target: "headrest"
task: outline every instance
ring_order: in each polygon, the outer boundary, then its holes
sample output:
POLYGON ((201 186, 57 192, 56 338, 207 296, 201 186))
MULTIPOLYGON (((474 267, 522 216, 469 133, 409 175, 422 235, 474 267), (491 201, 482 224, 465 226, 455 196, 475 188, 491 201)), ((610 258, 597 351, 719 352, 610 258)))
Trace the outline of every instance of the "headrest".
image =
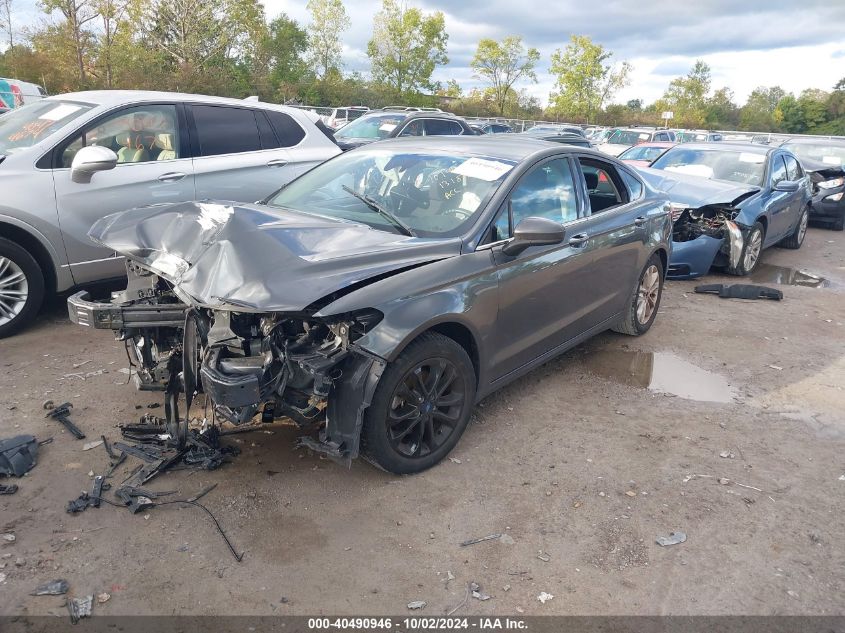
POLYGON ((584 172, 584 177, 587 189, 590 190, 594 190, 598 188, 599 178, 597 173, 591 172, 584 172))
POLYGON ((156 135, 155 144, 159 149, 166 151, 174 151, 173 142, 173 134, 169 133, 160 133, 156 135))
POLYGON ((134 147, 133 140, 133 134, 131 130, 126 130, 116 134, 115 138, 120 145, 124 147, 130 148, 134 147))

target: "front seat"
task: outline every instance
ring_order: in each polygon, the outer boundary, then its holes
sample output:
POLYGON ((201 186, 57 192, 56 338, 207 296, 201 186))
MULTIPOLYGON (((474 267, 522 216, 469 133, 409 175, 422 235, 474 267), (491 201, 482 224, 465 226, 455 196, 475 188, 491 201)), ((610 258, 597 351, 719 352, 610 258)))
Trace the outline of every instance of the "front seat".
POLYGON ((143 145, 136 147, 134 134, 128 131, 115 136, 122 147, 118 152, 118 163, 132 163, 141 162, 149 160, 149 153, 143 145))
POLYGON ((155 144, 161 151, 159 153, 156 159, 157 161, 170 160, 174 160, 178 158, 177 153, 173 145, 173 134, 169 133, 160 133, 156 135, 155 144))

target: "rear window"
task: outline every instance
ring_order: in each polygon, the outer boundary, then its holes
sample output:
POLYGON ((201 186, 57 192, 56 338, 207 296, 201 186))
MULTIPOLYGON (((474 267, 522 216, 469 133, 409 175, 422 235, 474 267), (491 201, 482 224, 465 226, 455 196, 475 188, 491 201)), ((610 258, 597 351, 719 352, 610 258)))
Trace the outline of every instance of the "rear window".
POLYGON ((255 113, 251 109, 217 106, 196 105, 192 106, 201 156, 208 156, 258 151, 262 149, 255 113))
POLYGON ((298 144, 305 137, 305 132, 293 118, 287 114, 282 112, 270 110, 265 110, 266 113, 280 143, 281 147, 292 147, 298 144))

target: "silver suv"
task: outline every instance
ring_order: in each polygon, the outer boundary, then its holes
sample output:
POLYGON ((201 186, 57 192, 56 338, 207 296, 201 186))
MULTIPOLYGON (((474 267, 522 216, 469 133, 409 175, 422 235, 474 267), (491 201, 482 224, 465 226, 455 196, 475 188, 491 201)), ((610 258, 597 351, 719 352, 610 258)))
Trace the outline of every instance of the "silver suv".
POLYGON ((0 115, 0 338, 8 336, 33 320, 46 293, 62 291, 91 282, 125 275, 124 259, 92 242, 86 235, 95 221, 106 215, 134 207, 209 198, 246 202, 261 199, 313 166, 341 152, 308 112, 267 103, 163 92, 93 91, 57 95, 0 115))

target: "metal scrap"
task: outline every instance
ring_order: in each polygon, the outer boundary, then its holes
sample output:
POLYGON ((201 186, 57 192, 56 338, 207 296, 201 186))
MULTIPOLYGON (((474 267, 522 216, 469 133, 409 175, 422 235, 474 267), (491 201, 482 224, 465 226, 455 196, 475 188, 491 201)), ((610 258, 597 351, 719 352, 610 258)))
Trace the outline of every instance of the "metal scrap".
POLYGON ((18 485, 14 484, 8 485, 0 485, 0 495, 10 495, 15 493, 19 490, 18 485))
POLYGON ((684 542, 688 539, 685 533, 680 531, 670 532, 669 537, 665 536, 661 536, 657 537, 656 542, 659 545, 664 547, 679 544, 684 542))
POLYGON ((490 540, 500 539, 503 535, 500 533, 495 533, 482 537, 468 540, 460 543, 460 546, 463 547, 471 545, 490 540))

